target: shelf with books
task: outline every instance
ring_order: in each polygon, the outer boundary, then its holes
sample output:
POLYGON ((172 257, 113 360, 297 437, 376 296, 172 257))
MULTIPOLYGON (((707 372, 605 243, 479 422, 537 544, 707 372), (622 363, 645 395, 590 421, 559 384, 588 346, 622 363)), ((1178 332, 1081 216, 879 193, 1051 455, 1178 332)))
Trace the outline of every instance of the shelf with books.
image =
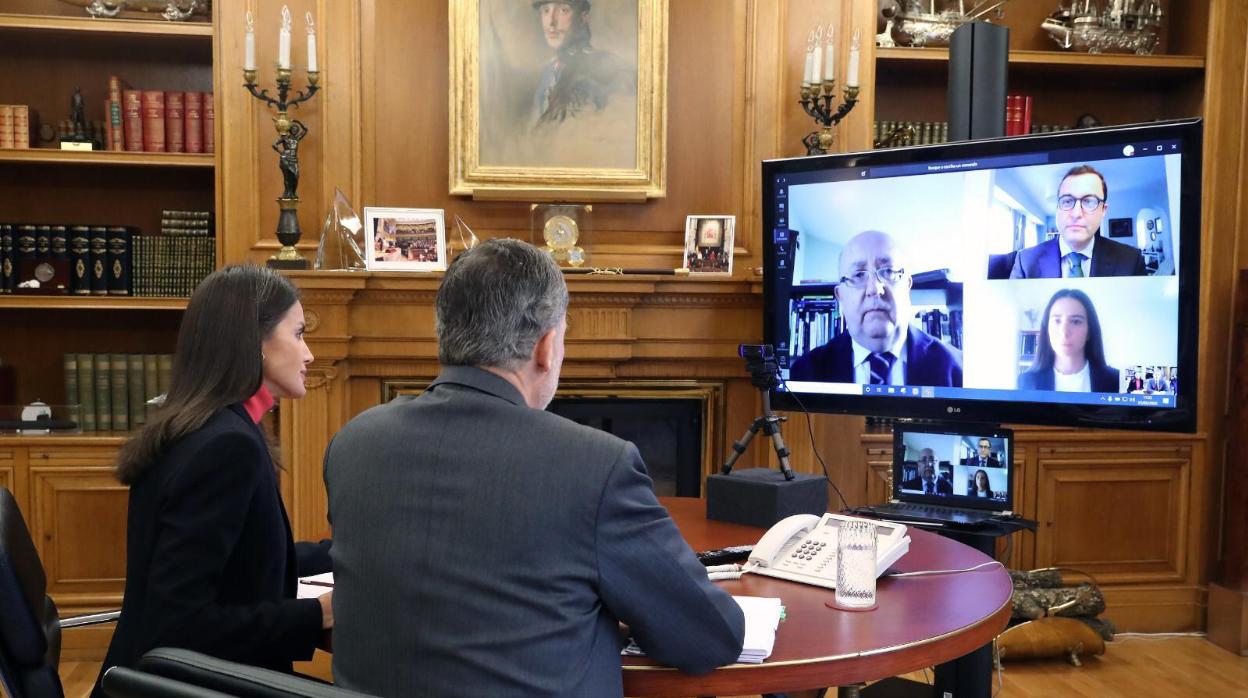
POLYGON ((88 433, 32 435, 9 433, 0 433, 0 447, 11 446, 52 446, 56 447, 73 446, 85 446, 89 447, 102 446, 120 447, 129 439, 133 432, 101 432, 97 433, 88 433))
POLYGON ((0 308, 81 310, 180 311, 186 309, 188 298, 148 297, 106 297, 10 295, 0 295, 0 308))
POLYGON ((170 153, 148 152, 106 151, 66 151, 49 148, 31 148, 29 149, 0 149, 0 163, 22 163, 64 165, 111 165, 133 167, 165 167, 210 168, 215 167, 215 155, 211 153, 170 153))
POLYGON ((0 32, 15 32, 19 31, 45 33, 98 34, 141 36, 185 37, 210 41, 213 34, 212 24, 205 22, 170 22, 162 20, 142 20, 55 16, 32 14, 0 13, 0 32))

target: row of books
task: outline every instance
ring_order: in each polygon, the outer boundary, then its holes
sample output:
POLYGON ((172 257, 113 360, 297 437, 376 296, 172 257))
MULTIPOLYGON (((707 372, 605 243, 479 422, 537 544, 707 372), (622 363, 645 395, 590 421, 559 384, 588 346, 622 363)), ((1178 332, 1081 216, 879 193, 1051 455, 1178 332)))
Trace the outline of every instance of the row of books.
POLYGON ((68 405, 71 418, 78 422, 83 432, 134 430, 143 425, 156 408, 148 402, 167 391, 171 379, 173 360, 172 354, 66 353, 64 357, 64 403, 68 405))
POLYGON ((32 124, 30 105, 8 105, 0 104, 0 148, 29 148, 31 141, 32 124))
POLYGON ((215 100, 212 92, 147 90, 129 89, 118 76, 110 76, 105 110, 108 120, 108 127, 105 132, 105 145, 107 150, 136 152, 215 153, 215 100))
POLYGON ((164 210, 162 214, 160 234, 143 235, 137 228, 126 226, 0 223, 0 293, 91 295, 185 297, 215 268, 216 252, 210 211, 164 210))
MULTIPOLYGON (((874 122, 874 141, 877 147, 894 147, 944 143, 948 141, 948 122, 932 122, 883 120, 874 122)), ((1026 133, 1034 134, 1070 130, 1071 126, 1030 124, 1026 133)), ((1023 133, 1008 133, 1005 135, 1023 135, 1023 133)))

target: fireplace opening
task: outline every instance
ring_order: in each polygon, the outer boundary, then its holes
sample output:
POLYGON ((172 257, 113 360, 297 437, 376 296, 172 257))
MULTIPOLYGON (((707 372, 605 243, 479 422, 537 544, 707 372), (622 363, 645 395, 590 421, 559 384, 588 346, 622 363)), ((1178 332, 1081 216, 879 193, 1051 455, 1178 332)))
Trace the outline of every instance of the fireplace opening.
POLYGON ((549 411, 581 424, 605 431, 636 445, 654 483, 656 494, 660 496, 699 497, 701 490, 703 454, 703 402, 697 399, 650 399, 561 397, 557 396, 548 407, 549 411))

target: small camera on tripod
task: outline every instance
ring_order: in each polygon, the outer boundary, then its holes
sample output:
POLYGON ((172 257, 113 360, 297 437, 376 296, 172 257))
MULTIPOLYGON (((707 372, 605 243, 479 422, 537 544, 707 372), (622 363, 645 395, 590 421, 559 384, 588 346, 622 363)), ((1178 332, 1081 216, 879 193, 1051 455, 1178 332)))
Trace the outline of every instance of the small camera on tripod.
POLYGON ((779 367, 777 363, 773 346, 769 344, 739 344, 738 354, 746 361, 746 367, 751 376, 751 384, 764 390, 779 386, 779 367))

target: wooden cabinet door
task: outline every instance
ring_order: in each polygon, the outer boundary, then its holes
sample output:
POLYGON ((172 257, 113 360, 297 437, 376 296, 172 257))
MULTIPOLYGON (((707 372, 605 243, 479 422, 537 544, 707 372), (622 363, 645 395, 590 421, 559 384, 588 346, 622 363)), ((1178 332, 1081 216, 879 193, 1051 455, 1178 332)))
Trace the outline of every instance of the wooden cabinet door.
POLYGON ((8 449, 0 448, 0 486, 10 490, 18 501, 20 506, 21 501, 16 490, 15 473, 15 455, 13 449, 8 449))
POLYGON ((28 524, 46 571, 48 592, 62 609, 80 609, 118 606, 124 589, 126 554, 125 537, 128 490, 113 477, 111 470, 116 448, 65 447, 30 450, 30 476, 31 504, 28 524))
POLYGON ((1188 534, 1187 528, 1191 465, 1190 447, 1161 444, 1139 444, 1124 449, 1122 444, 1090 443, 1047 445, 1038 447, 1038 476, 1036 565, 1075 568, 1094 575, 1101 584, 1182 582, 1185 578, 1188 534))
POLYGON ((863 448, 868 472, 866 498, 866 503, 871 506, 889 502, 891 494, 892 476, 892 446, 890 441, 887 445, 880 443, 864 443, 863 448))

